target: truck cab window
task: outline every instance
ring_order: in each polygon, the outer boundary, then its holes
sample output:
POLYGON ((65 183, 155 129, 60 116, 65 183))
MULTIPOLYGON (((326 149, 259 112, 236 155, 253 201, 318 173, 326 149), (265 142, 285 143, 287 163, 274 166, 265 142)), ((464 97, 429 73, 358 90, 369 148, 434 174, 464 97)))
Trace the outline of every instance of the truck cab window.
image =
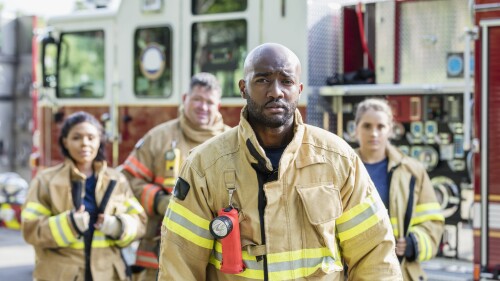
POLYGON ((172 50, 171 31, 169 27, 155 27, 151 28, 141 28, 136 30, 134 38, 134 89, 136 97, 146 98, 150 97, 159 98, 166 98, 172 95, 172 50))
POLYGON ((225 21, 201 22, 192 24, 192 53, 191 57, 192 65, 192 74, 203 71, 212 73, 217 77, 222 85, 222 98, 233 97, 240 97, 238 86, 238 81, 243 75, 243 60, 247 52, 247 24, 246 20, 227 20, 225 21))
POLYGON ((105 54, 104 31, 100 30, 95 31, 73 32, 65 33, 61 34, 60 53, 58 60, 59 71, 57 96, 63 98, 100 98, 104 97, 105 87, 105 54))
POLYGON ((192 12, 194 15, 213 14, 219 13, 238 12, 246 10, 247 6, 247 0, 192 0, 192 12))

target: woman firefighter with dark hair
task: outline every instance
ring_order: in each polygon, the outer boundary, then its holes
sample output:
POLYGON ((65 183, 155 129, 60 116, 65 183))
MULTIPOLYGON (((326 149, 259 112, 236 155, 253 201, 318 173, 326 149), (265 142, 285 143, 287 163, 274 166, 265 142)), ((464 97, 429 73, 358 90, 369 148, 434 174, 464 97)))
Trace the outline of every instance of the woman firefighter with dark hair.
POLYGON ((101 124, 91 115, 85 112, 78 112, 69 116, 64 122, 59 139, 60 148, 65 159, 63 163, 39 172, 32 181, 22 213, 22 230, 25 241, 34 246, 37 261, 33 274, 35 280, 83 280, 87 281, 98 280, 128 280, 127 268, 120 249, 143 235, 146 217, 143 209, 134 196, 124 176, 107 166, 104 153, 105 143, 101 124))

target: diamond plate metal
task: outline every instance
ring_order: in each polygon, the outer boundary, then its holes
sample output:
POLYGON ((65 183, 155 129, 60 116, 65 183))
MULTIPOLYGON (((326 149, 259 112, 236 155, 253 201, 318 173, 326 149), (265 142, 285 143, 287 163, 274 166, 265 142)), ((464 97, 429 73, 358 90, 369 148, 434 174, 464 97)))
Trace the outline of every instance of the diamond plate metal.
POLYGON ((469 23, 467 0, 435 0, 433 1, 414 1, 404 2, 400 4, 400 20, 397 27, 400 37, 399 47, 400 57, 400 84, 461 82, 464 78, 447 78, 447 54, 451 52, 463 52, 465 48, 465 35, 464 31, 469 23))

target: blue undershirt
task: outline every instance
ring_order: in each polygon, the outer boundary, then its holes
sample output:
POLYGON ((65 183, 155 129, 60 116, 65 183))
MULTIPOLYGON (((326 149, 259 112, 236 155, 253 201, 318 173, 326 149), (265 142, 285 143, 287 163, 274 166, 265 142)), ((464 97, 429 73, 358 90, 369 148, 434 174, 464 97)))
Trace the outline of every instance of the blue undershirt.
POLYGON ((276 170, 279 166, 279 162, 282 155, 286 147, 287 146, 282 146, 284 147, 274 148, 264 148, 267 157, 268 157, 272 164, 273 168, 273 170, 276 170))
POLYGON ((387 173, 388 167, 388 159, 386 158, 380 162, 374 163, 369 164, 364 162, 364 164, 371 178, 374 183, 377 190, 386 208, 388 208, 389 204, 389 200, 388 171, 387 173))
POLYGON ((97 180, 94 174, 93 174, 87 178, 85 182, 85 194, 84 199, 85 211, 89 212, 90 218, 90 219, 88 231, 92 233, 94 232, 94 224, 96 223, 98 212, 98 207, 96 201, 95 192, 95 188, 97 180))

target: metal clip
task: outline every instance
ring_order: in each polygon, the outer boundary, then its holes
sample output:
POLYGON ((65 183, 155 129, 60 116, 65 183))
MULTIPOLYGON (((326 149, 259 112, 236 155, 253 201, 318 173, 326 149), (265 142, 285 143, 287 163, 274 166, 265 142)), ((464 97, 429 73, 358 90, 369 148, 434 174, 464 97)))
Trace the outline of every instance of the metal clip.
POLYGON ((229 197, 229 205, 232 209, 233 208, 232 201, 233 193, 235 192, 235 188, 230 188, 232 189, 228 189, 229 197))

